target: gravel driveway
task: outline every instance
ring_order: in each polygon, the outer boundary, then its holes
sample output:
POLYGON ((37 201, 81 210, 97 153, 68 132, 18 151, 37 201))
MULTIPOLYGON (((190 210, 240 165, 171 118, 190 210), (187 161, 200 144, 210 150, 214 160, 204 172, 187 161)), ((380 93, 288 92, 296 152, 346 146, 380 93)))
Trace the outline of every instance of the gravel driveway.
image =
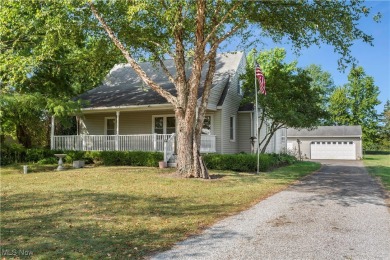
POLYGON ((156 255, 151 259, 304 259, 390 259, 390 212, 385 204, 382 193, 378 185, 367 173, 361 161, 322 161, 323 165, 320 171, 288 189, 268 198, 250 209, 239 214, 225 219, 208 229, 204 231, 202 235, 196 236, 179 243, 171 250, 156 255))

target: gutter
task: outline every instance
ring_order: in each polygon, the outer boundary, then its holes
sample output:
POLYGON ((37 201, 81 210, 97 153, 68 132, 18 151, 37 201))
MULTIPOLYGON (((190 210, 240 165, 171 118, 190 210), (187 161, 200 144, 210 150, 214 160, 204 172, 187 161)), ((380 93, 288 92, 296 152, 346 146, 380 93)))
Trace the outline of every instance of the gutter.
POLYGON ((87 108, 83 108, 80 110, 84 113, 104 112, 119 111, 130 111, 145 110, 149 109, 152 110, 156 110, 173 109, 173 106, 169 103, 165 103, 167 104, 158 104, 142 105, 122 106, 99 107, 87 108))

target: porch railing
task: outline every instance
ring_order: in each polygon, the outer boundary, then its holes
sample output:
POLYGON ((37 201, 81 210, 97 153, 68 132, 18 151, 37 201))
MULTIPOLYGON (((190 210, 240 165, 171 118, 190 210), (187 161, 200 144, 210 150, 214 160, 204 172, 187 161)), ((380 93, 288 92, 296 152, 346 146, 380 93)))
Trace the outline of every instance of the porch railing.
POLYGON ((216 136, 214 135, 202 135, 201 138, 201 143, 200 152, 203 153, 215 153, 216 151, 216 136))
POLYGON ((165 141, 164 146, 164 161, 167 162, 172 156, 175 152, 175 135, 174 133, 165 141))
MULTIPOLYGON (((67 150, 90 151, 127 151, 131 150, 148 151, 155 151, 164 152, 164 141, 169 139, 172 136, 169 134, 141 134, 137 135, 80 135, 58 136, 53 136, 53 150, 67 150)), ((202 135, 201 140, 201 153, 211 153, 216 152, 216 136, 212 135, 202 135)))

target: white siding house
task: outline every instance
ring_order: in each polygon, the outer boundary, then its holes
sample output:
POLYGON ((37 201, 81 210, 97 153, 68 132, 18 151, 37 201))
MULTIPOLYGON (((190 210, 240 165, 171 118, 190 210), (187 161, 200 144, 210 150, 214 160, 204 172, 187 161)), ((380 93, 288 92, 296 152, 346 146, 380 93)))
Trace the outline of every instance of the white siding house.
MULTIPOLYGON (((175 133, 175 121, 173 106, 143 83, 132 69, 127 65, 120 64, 114 67, 100 86, 81 95, 76 99, 86 101, 82 111, 83 115, 80 119, 79 132, 77 136, 52 136, 52 149, 77 150, 131 150, 135 149, 161 151, 163 147, 163 142, 175 133)), ((202 138, 201 152, 208 153, 224 153, 252 152, 250 137, 254 135, 254 116, 253 109, 248 111, 240 111, 240 105, 242 98, 239 81, 239 76, 244 73, 246 62, 245 53, 241 52, 219 54, 217 58, 217 65, 207 109, 202 138)), ((176 91, 172 83, 167 79, 159 66, 146 62, 140 65, 152 79, 166 90, 175 95, 176 91)), ((278 134, 267 152, 278 152, 283 150, 282 135, 278 134)), ((174 63, 171 59, 164 62, 174 76, 174 63)))

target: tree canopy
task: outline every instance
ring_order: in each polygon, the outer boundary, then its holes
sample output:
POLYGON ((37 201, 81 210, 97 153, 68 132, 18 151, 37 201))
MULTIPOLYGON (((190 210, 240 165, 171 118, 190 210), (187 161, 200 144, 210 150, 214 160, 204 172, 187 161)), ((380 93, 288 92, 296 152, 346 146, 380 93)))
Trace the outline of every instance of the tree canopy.
POLYGON ((0 103, 2 108, 1 121, 2 129, 0 133, 13 136, 26 147, 37 145, 48 145, 47 134, 49 125, 48 118, 52 115, 65 116, 78 108, 77 104, 70 102, 71 98, 93 87, 100 82, 109 69, 122 58, 119 53, 104 35, 96 33, 97 23, 86 8, 82 9, 73 8, 61 1, 3 1, 0 11, 0 76, 1 92, 0 103))
MULTIPOLYGON (((116 46, 128 63, 145 83, 173 105, 177 122, 178 146, 178 173, 185 176, 201 177, 199 153, 200 134, 215 69, 216 54, 221 44, 234 37, 240 38, 242 43, 246 43, 252 38, 257 43, 268 37, 276 41, 288 40, 298 51, 313 44, 330 44, 340 56, 340 65, 346 65, 353 60, 349 48, 355 40, 371 43, 373 38, 358 28, 357 23, 362 16, 368 16, 370 11, 362 1, 214 1, 195 0, 163 1, 94 1, 78 0, 56 1, 4 1, 1 13, 1 47, 6 49, 2 54, 0 61, 5 64, 0 68, 2 85, 9 88, 30 89, 23 84, 43 70, 56 77, 55 83, 69 82, 73 90, 84 87, 84 82, 98 82, 102 71, 106 67, 95 61, 101 51, 106 54, 115 53, 111 46, 116 46), (140 59, 145 57, 156 61, 164 70, 168 78, 176 86, 177 94, 173 95, 154 82, 140 67, 138 63, 140 59), (73 72, 73 66, 69 66, 70 77, 60 74, 56 61, 73 63, 73 56, 82 69, 73 72), (162 61, 169 57, 175 61, 176 74, 172 75, 166 70, 162 61), (201 81, 201 70, 207 65, 206 81, 201 81), (204 89, 200 106, 197 102, 199 88, 204 89), (191 64, 191 73, 187 74, 185 68, 186 62, 191 64), (83 76, 90 73, 97 78, 87 79, 83 76), (93 58, 88 62, 82 63, 85 57, 93 58), (113 44, 106 43, 109 37, 113 44), (96 68, 87 67, 94 63, 96 68), (106 32, 107 38, 101 37, 106 32)), ((103 58, 107 61, 112 61, 109 55, 103 58)), ((66 89, 59 88, 57 92, 67 92, 66 89)))
MULTIPOLYGON (((276 48, 269 51, 265 51, 258 54, 255 58, 256 62, 261 65, 261 69, 266 76, 266 95, 258 94, 259 107, 261 111, 259 117, 259 128, 268 123, 268 131, 266 135, 261 137, 259 141, 262 148, 262 152, 265 152, 266 147, 272 136, 277 130, 285 127, 298 128, 311 128, 320 124, 320 119, 326 118, 327 114, 323 108, 324 101, 322 88, 316 87, 311 87, 312 79, 306 70, 298 68, 296 61, 289 63, 285 63, 286 51, 280 48, 276 48)), ((245 75, 242 77, 245 79, 243 104, 248 103, 253 103, 255 94, 254 91, 254 51, 248 54, 248 61, 245 75)))
POLYGON ((336 89, 330 98, 329 112, 331 116, 330 124, 335 125, 361 125, 363 133, 364 145, 366 149, 378 142, 379 134, 378 128, 379 120, 378 114, 376 111, 375 106, 381 104, 378 99, 379 93, 379 88, 375 85, 373 77, 367 75, 362 67, 356 67, 351 69, 348 78, 348 83, 343 86, 336 89))
POLYGON ((387 100, 385 104, 384 105, 383 113, 381 115, 381 130, 380 135, 381 135, 380 149, 388 150, 389 152, 390 148, 390 100, 387 100))
MULTIPOLYGON (((321 66, 314 64, 310 65, 304 69, 308 74, 311 79, 311 80, 310 84, 312 89, 316 89, 320 94, 321 99, 323 99, 322 108, 326 110, 327 110, 329 99, 331 95, 335 88, 335 85, 333 81, 332 77, 330 73, 322 70, 321 66)), ((326 122, 326 117, 321 120, 323 124, 324 123, 326 122)))

